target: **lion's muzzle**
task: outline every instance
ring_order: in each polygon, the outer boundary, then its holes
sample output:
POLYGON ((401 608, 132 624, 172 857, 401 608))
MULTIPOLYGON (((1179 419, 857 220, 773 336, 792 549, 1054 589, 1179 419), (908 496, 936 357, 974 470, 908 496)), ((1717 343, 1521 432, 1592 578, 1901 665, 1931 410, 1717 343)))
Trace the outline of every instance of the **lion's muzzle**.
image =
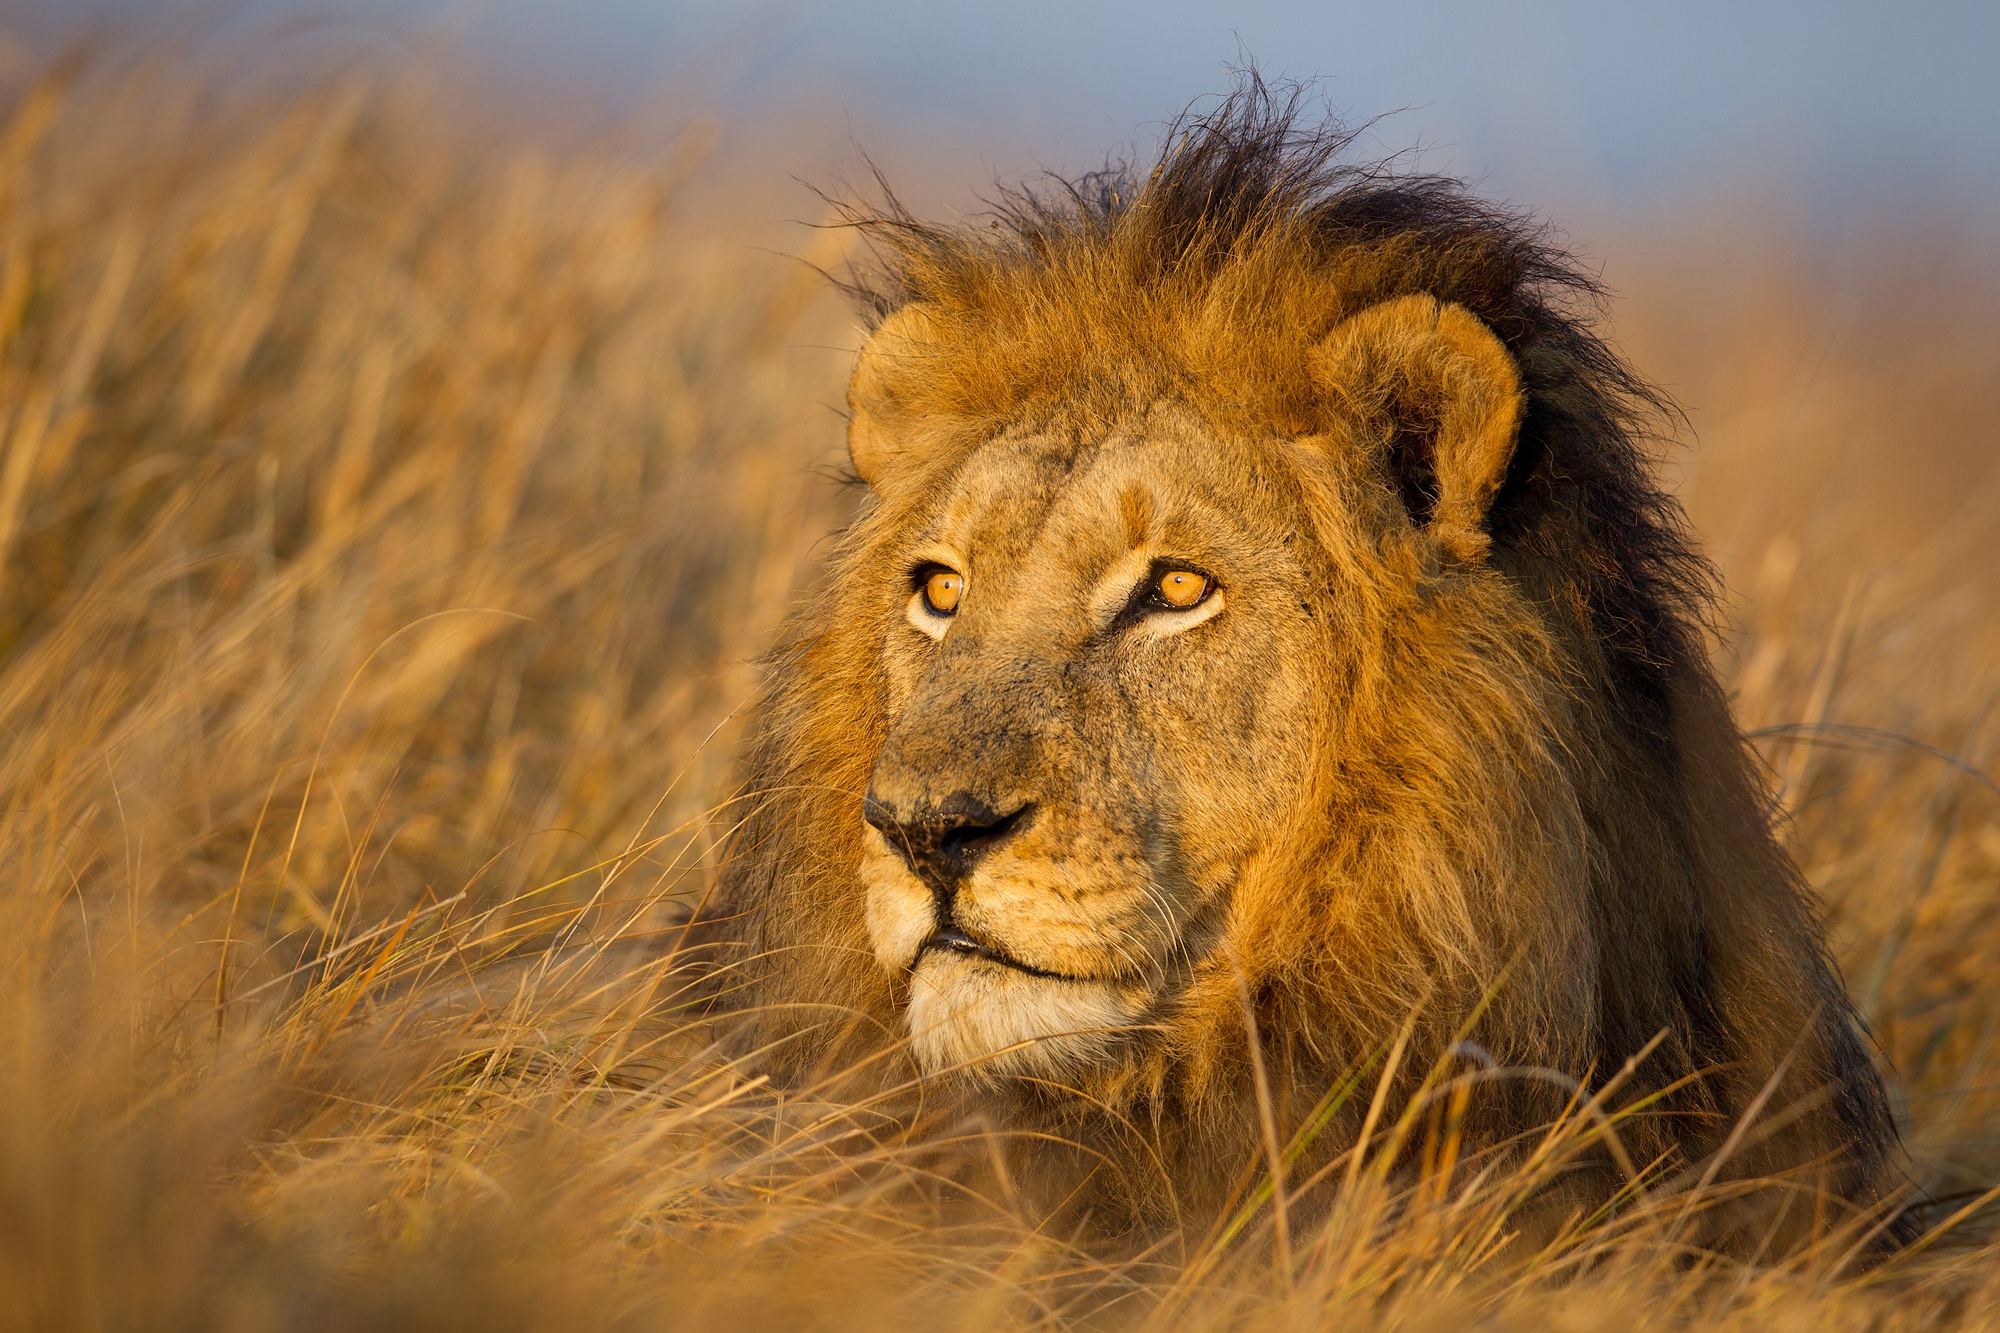
POLYGON ((933 951, 983 958, 1037 977, 1063 979, 1060 974, 1026 964, 991 942, 972 935, 960 926, 956 910, 959 889, 980 860, 1024 825, 1032 815, 1032 803, 1022 803, 1003 815, 969 792, 959 791, 913 818, 899 818, 890 804, 871 792, 864 802, 864 816, 932 894, 933 927, 917 946, 917 956, 933 951))

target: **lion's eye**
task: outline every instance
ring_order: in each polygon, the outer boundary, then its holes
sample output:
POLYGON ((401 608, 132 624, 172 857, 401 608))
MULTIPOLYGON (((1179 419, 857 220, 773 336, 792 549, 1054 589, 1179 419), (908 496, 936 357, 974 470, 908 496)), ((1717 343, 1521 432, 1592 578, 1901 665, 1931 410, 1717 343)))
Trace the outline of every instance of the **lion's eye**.
POLYGON ((1160 575, 1156 584, 1156 593, 1168 607, 1178 610, 1186 610, 1200 603, 1208 591, 1210 585, 1207 577, 1193 570, 1176 568, 1165 571, 1160 575))
POLYGON ((963 588, 963 577, 959 573, 946 569, 939 569, 932 572, 922 586, 921 594, 926 608, 932 614, 941 617, 948 617, 954 615, 961 599, 963 588))

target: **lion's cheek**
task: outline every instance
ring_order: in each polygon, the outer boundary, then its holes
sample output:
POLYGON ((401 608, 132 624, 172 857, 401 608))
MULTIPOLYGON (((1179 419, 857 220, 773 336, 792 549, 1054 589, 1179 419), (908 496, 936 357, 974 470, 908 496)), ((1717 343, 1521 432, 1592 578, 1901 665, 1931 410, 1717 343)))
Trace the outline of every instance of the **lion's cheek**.
MULTIPOLYGON (((935 928, 932 895, 884 844, 864 851, 860 874, 865 892, 865 923, 877 961, 891 976, 899 976, 913 965, 921 944, 935 928)), ((879 835, 869 841, 879 844, 879 835)))

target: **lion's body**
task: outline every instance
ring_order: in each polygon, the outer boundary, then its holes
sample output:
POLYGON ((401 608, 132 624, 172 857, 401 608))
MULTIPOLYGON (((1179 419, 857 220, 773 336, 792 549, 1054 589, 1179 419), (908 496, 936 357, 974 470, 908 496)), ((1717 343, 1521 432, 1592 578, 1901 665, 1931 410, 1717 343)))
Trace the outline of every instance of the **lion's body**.
MULTIPOLYGON (((1260 1123, 1248 1035, 1255 1020, 1278 1135, 1297 1134, 1330 1087, 1402 1038, 1399 1097, 1465 1034, 1500 1062, 1602 1083, 1658 1039, 1618 1098, 1667 1091, 1622 1130, 1631 1157, 1700 1163, 1761 1097, 1772 1132, 1738 1136, 1729 1175, 1812 1166, 1836 1196, 1870 1199, 1894 1139, 1881 1089, 1797 874, 1766 826, 1766 794, 1708 665, 1699 626, 1709 585, 1672 502, 1651 482, 1632 421, 1652 400, 1570 308, 1590 289, 1527 229, 1440 182, 1343 173, 1281 113, 1248 96, 1197 125, 1134 196, 1101 181, 1055 205, 1017 199, 996 239, 891 222, 892 282, 875 300, 887 320, 855 375, 855 461, 877 490, 771 668, 749 785, 758 797, 722 887, 767 1039, 795 1070, 905 1039, 920 1070, 1125 1161, 1158 1155, 1182 1195, 1214 1195, 1258 1154, 1260 1123), (960 879, 930 874, 907 842, 959 801, 994 844, 960 879), (1122 589, 1170 556, 1214 577, 1220 598, 1203 618, 1126 603, 1122 589), (963 574, 964 607, 928 628, 910 598, 913 566, 963 574), (955 950, 925 942, 954 923, 970 942, 955 950)), ((1551 1119, 1568 1099, 1555 1080, 1496 1081, 1473 1111, 1473 1138, 1494 1144, 1551 1119)), ((1367 1097, 1348 1102, 1309 1150, 1321 1159, 1352 1143, 1367 1097)), ((1140 1214, 1163 1185, 1136 1170, 1123 1197, 1140 1214)))

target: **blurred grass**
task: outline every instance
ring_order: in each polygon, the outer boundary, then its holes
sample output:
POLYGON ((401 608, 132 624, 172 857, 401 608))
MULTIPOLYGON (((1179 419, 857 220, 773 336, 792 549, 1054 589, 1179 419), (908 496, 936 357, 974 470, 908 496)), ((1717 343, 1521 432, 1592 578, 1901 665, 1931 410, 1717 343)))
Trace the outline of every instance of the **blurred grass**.
MULTIPOLYGON (((683 1012, 672 934, 728 831, 730 764, 750 667, 852 501, 835 480, 849 319, 819 275, 684 213, 709 145, 698 125, 665 150, 547 153, 478 139, 428 107, 419 78, 367 73, 252 94, 165 57, 85 61, 6 86, 0 167, 0 1325, 20 1328, 1010 1326, 1928 1327, 2000 1320, 2000 1261, 1966 1195, 1931 1212, 1958 1224, 1884 1267, 1861 1262, 1851 1226, 1781 1263, 1734 1265, 1677 1244, 1680 1200, 1633 1200, 1531 1254, 1507 1241, 1538 1176, 1593 1131, 1586 1113, 1550 1133, 1540 1166, 1400 1182, 1353 1158, 1354 1189, 1275 1266, 1268 1207, 1117 1254, 1044 1233, 972 1168, 991 1154, 978 1125, 910 1120, 824 1090, 776 1094, 683 1012)), ((1994 268, 1888 244, 1838 304, 1777 245, 1707 268, 1661 237, 1635 245, 1619 336, 1686 403, 1702 440, 1683 485, 1734 589, 1726 645, 1742 715, 1783 780, 1792 840, 1833 915, 1840 958, 1895 1068, 1918 1187, 1946 1196, 2000 1181, 2000 794, 1990 782, 2000 694, 2000 472, 1992 463, 2000 384, 1994 268)), ((837 233, 803 242, 814 264, 839 261, 837 233)))

